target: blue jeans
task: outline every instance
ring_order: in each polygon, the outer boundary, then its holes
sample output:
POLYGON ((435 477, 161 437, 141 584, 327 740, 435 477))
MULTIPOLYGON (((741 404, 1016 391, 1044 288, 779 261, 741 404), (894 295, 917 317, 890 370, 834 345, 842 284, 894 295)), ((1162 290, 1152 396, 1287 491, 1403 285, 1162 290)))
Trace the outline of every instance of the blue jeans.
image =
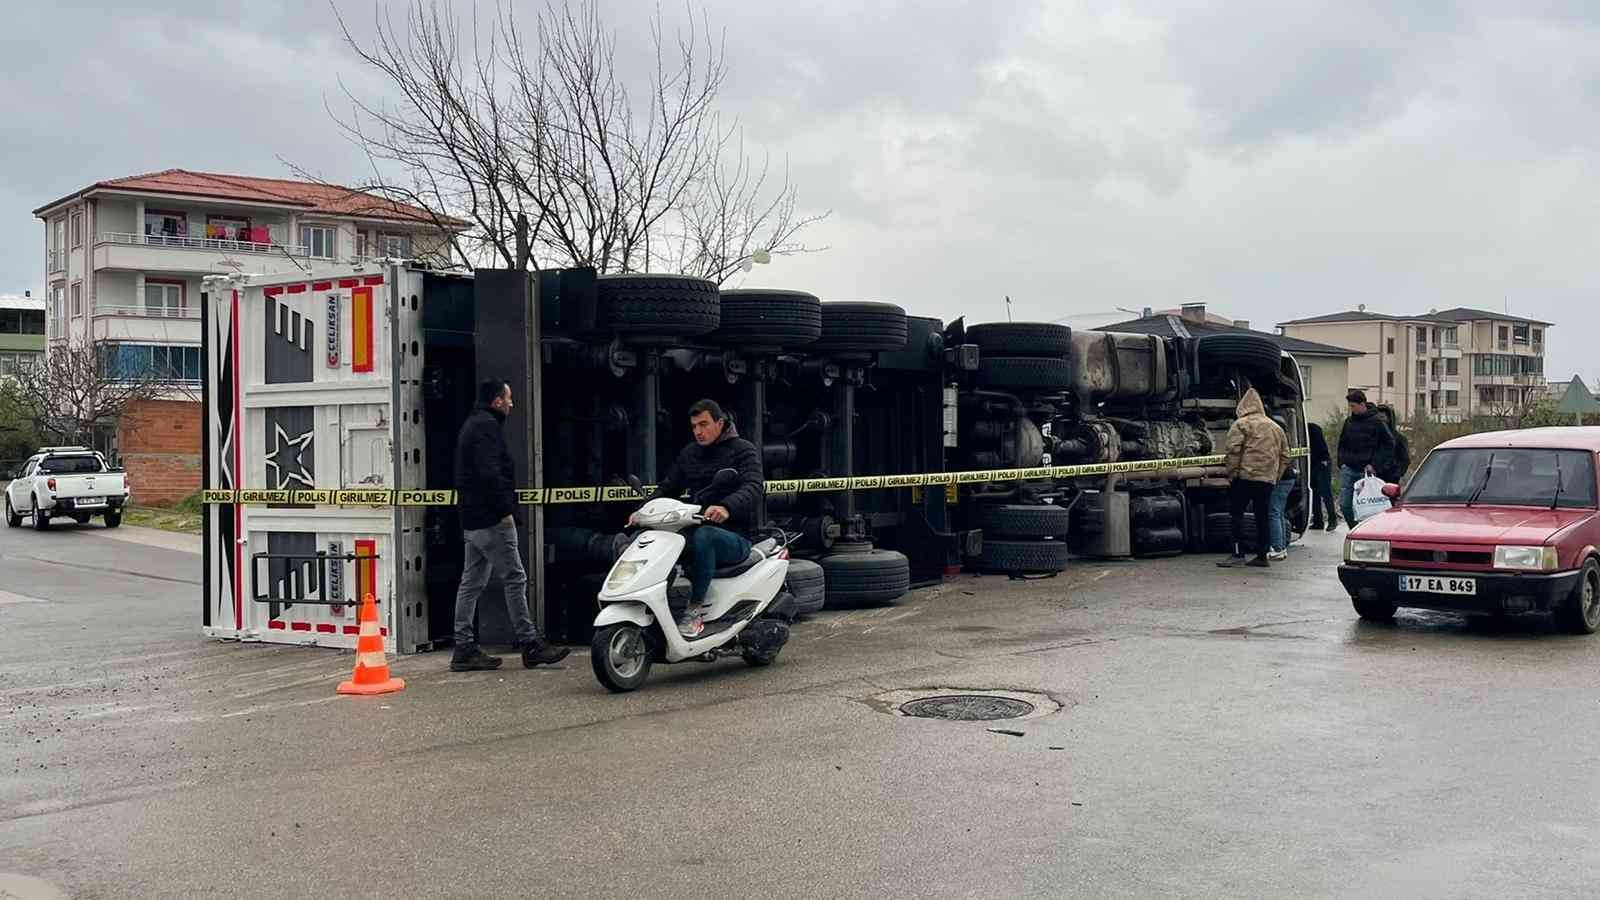
POLYGON ((701 603, 707 595, 716 569, 741 562, 750 554, 751 542, 738 534, 713 525, 701 525, 690 533, 688 543, 691 556, 690 573, 692 605, 701 603))
POLYGON ((1290 530, 1286 515, 1287 505, 1295 483, 1294 479, 1284 479, 1273 486, 1269 500, 1269 532, 1271 548, 1277 551, 1286 551, 1290 542, 1290 530))
POLYGON ((1346 466, 1340 466, 1340 509, 1347 527, 1354 527, 1355 521, 1353 501, 1355 484, 1364 476, 1364 471, 1359 471, 1346 466))

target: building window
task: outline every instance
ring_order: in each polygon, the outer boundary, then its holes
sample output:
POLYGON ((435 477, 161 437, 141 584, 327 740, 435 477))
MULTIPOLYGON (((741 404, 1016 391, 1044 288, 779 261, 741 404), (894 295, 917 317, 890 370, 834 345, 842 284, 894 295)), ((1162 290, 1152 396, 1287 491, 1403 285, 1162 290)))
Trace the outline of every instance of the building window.
POLYGON ((1300 373, 1302 380, 1303 395, 1309 397, 1313 392, 1313 386, 1312 369, 1307 366, 1300 366, 1300 373))
POLYGON ((1428 345, 1426 329, 1420 328, 1415 329, 1416 345, 1416 349, 1418 353, 1425 353, 1428 345))
POLYGON ((1386 381, 1385 386, 1392 389, 1395 385, 1395 374, 1392 370, 1386 373, 1386 381))
POLYGON ((1456 408, 1460 406, 1459 391, 1445 391, 1445 404, 1446 408, 1456 408))
POLYGON ((0 310, 0 334, 41 335, 45 333, 45 312, 37 310, 0 310))
POLYGON ((412 240, 410 235, 379 233, 377 237, 377 246, 381 256, 411 259, 412 240))
POLYGON ((146 279, 144 293, 144 310, 146 315, 162 317, 182 317, 186 310, 186 287, 184 282, 154 279, 146 279))
POLYGON ((1431 360, 1432 378, 1436 380, 1439 378, 1441 368, 1440 367, 1440 360, 1431 360))
POLYGON ((102 369, 107 379, 123 379, 152 378, 197 383, 200 379, 200 348, 191 346, 177 346, 121 343, 102 343, 99 348, 102 369))
POLYGON ((83 243, 83 215, 80 211, 71 215, 71 247, 75 249, 81 247, 83 243))
POLYGON ((359 259, 365 259, 369 256, 368 247, 368 236, 366 232, 357 230, 355 239, 356 243, 355 257, 359 259))
POLYGON ((49 306, 49 316, 59 330, 59 324, 65 316, 65 285, 59 282, 52 285, 49 306))
POLYGON ((1543 328, 1534 328, 1532 331, 1532 342, 1535 347, 1543 346, 1543 328))
POLYGON ((1416 365, 1416 378, 1419 383, 1424 382, 1427 378, 1427 363, 1424 361, 1418 361, 1416 365))
POLYGON ((1498 332, 1497 349, 1501 350, 1505 350, 1509 349, 1509 328, 1506 326, 1498 326, 1498 332))
POLYGON ((1530 343, 1530 326, 1526 324, 1519 324, 1512 327, 1512 339, 1514 344, 1525 346, 1530 343))
POLYGON ((1395 353, 1395 338, 1389 337, 1386 344, 1387 349, 1387 353, 1391 355, 1395 353))
POLYGON ((1453 349, 1458 348, 1458 332, 1456 327, 1447 327, 1443 329, 1441 336, 1442 346, 1453 349))
POLYGON ((80 317, 83 313, 82 283, 80 281, 71 283, 71 315, 74 317, 80 317))
POLYGON ((1416 394, 1415 401, 1415 407, 1418 412, 1425 411, 1427 407, 1427 395, 1420 392, 1416 394))
POLYGON ((316 258, 332 259, 336 257, 335 248, 336 228, 329 226, 306 225, 301 227, 301 243, 309 255, 316 258))
POLYGON ((144 214, 144 234, 147 238, 155 238, 158 244, 162 238, 179 238, 187 236, 187 215, 179 211, 159 210, 147 209, 144 214))

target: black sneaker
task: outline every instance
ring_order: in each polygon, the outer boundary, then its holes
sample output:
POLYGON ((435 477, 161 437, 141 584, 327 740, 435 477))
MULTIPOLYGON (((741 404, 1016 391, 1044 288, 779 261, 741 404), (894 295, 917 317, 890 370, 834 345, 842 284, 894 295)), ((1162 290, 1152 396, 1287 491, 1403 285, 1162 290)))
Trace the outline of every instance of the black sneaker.
POLYGON ((1270 563, 1268 558, 1259 556, 1250 560, 1246 565, 1250 567, 1261 568, 1270 568, 1270 563))
POLYGON ((524 667, 530 669, 540 665, 550 665, 561 661, 569 655, 570 648, 556 646, 537 639, 524 645, 521 650, 521 656, 524 667))
POLYGON ((451 670, 457 672, 496 670, 502 665, 502 661, 499 657, 490 656, 482 652, 476 644, 455 649, 451 662, 451 670))
POLYGON ((1231 568, 1240 566, 1245 564, 1246 558, 1241 555, 1231 555, 1224 560, 1217 562, 1217 566, 1223 568, 1231 568))

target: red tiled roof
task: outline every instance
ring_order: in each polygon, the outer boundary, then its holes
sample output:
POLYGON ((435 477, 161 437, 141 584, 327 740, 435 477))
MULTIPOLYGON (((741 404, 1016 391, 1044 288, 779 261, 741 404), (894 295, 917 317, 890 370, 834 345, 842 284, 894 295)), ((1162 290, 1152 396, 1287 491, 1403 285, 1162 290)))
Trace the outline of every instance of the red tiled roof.
MULTIPOLYGON (((36 215, 76 196, 98 190, 146 192, 295 206, 308 211, 333 215, 433 224, 433 216, 424 209, 347 187, 313 182, 197 172, 175 168, 163 171, 98 182, 79 192, 35 210, 36 215)), ((445 217, 446 224, 465 227, 467 223, 445 217)))

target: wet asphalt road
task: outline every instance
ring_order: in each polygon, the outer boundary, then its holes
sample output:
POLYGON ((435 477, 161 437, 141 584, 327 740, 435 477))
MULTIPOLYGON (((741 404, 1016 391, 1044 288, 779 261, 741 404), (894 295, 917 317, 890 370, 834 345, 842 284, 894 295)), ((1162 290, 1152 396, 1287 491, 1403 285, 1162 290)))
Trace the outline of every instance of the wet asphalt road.
POLYGON ((1029 583, 965 576, 890 609, 824 615, 798 628, 776 667, 752 671, 737 660, 657 669, 642 692, 612 697, 597 686, 581 649, 558 670, 452 674, 442 653, 399 660, 407 692, 370 701, 333 695, 351 660, 329 651, 221 644, 198 637, 198 555, 111 539, 93 529, 0 532, 0 872, 34 876, 77 896, 466 897, 501 896, 1579 896, 1600 888, 1599 640, 1562 636, 1539 621, 1492 633, 1446 615, 1404 613, 1395 628, 1359 624, 1333 577, 1339 538, 1321 535, 1272 572, 1219 570, 1205 557, 1122 564, 1077 563, 1065 577, 1029 583), (1063 710, 1009 726, 1023 736, 994 734, 984 725, 897 718, 872 700, 890 691, 930 686, 1047 692, 1063 710))

